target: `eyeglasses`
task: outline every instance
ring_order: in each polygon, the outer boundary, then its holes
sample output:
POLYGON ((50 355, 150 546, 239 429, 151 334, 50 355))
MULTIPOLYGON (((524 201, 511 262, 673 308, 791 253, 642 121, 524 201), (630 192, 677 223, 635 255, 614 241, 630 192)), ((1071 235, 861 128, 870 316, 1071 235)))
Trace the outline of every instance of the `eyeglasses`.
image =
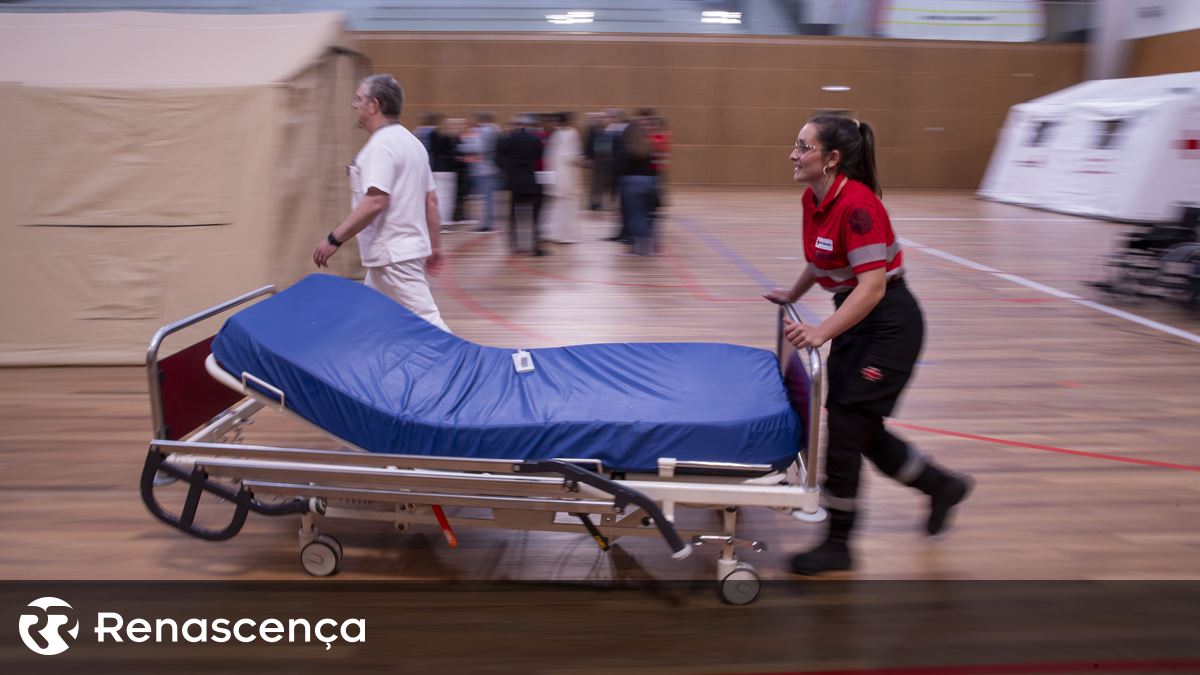
POLYGON ((815 150, 821 149, 803 142, 797 142, 795 145, 795 149, 799 151, 802 155, 807 154, 815 150))
POLYGON ((353 98, 352 103, 353 107, 357 108, 360 104, 365 104, 371 100, 371 97, 357 95, 353 98))

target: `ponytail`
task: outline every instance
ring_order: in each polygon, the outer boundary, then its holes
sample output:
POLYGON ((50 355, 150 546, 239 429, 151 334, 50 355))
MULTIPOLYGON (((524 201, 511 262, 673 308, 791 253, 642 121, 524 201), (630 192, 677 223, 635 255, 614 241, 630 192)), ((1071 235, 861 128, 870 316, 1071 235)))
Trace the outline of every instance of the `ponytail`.
POLYGON ((875 139, 873 129, 865 122, 858 122, 859 130, 862 140, 862 150, 859 164, 861 168, 859 172, 861 177, 852 176, 869 187, 877 196, 882 197, 882 191, 878 181, 878 177, 875 153, 875 139))

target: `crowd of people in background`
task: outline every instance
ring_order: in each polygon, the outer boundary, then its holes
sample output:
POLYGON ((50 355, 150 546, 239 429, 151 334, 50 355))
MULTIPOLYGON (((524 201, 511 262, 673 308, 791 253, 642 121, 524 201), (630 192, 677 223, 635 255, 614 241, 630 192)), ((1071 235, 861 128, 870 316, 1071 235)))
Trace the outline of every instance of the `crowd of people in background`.
POLYGON ((631 118, 624 110, 614 109, 586 114, 582 131, 576 129, 575 115, 569 112, 515 114, 502 126, 490 112, 476 112, 472 119, 449 118, 437 113, 426 114, 414 132, 428 151, 443 227, 450 232, 463 225, 481 233, 500 230, 498 195, 508 193, 507 227, 512 251, 547 255, 546 243, 570 244, 583 240, 583 208, 595 211, 616 210, 619 226, 607 239, 627 245, 632 255, 655 255, 660 249, 656 225, 658 210, 664 203, 664 184, 670 161, 671 141, 666 122, 651 109, 640 109, 631 118))
POLYGON ((599 209, 616 194, 620 227, 610 239, 628 244, 633 255, 657 254, 656 214, 662 203, 662 182, 669 160, 670 144, 665 125, 650 109, 643 109, 631 120, 620 109, 589 116, 584 137, 574 127, 571 112, 514 115, 503 129, 489 112, 477 112, 472 122, 430 113, 413 132, 398 122, 404 106, 404 90, 391 74, 376 74, 361 80, 352 102, 357 125, 371 134, 347 169, 352 208, 313 249, 313 263, 324 268, 347 240, 356 239, 368 286, 379 290, 441 329, 449 331, 432 296, 426 274, 437 274, 443 260, 441 233, 457 224, 474 223, 478 232, 496 231, 497 192, 508 192, 508 226, 510 251, 547 255, 543 242, 572 243, 582 240, 583 169, 591 171, 590 208, 599 209), (468 197, 474 195, 478 220, 466 219, 468 197))

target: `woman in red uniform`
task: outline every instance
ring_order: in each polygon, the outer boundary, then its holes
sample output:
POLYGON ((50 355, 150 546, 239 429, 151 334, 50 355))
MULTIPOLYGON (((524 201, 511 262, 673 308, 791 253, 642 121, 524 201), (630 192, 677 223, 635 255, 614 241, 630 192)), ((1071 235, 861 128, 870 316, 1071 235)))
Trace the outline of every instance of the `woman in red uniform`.
POLYGON ((803 196, 803 242, 807 266, 791 289, 775 289, 763 297, 775 303, 794 303, 815 284, 832 293, 836 311, 819 325, 787 323, 784 336, 797 348, 818 347, 832 339, 828 363, 826 478, 823 495, 830 519, 827 539, 813 550, 794 556, 790 564, 796 574, 813 574, 853 567, 848 540, 855 523, 861 462, 864 456, 887 475, 930 496, 930 512, 925 528, 931 536, 944 530, 951 509, 965 498, 973 486, 970 477, 945 471, 885 428, 883 419, 890 415, 912 372, 922 346, 924 323, 919 305, 905 284, 903 253, 881 201, 875 165, 873 132, 867 124, 841 116, 816 116, 801 129, 790 158, 794 164, 794 181, 809 184, 803 196))

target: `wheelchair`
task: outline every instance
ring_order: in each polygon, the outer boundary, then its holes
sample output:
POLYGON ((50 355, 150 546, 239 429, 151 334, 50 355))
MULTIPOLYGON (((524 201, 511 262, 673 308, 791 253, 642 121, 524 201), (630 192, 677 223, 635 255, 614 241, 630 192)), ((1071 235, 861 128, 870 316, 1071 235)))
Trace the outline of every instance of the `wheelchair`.
POLYGON ((1200 206, 1187 206, 1178 221, 1140 226, 1128 232, 1119 250, 1110 256, 1106 262, 1109 271, 1106 279, 1091 284, 1103 292, 1124 300, 1136 300, 1155 298, 1179 304, 1200 311, 1200 206))

